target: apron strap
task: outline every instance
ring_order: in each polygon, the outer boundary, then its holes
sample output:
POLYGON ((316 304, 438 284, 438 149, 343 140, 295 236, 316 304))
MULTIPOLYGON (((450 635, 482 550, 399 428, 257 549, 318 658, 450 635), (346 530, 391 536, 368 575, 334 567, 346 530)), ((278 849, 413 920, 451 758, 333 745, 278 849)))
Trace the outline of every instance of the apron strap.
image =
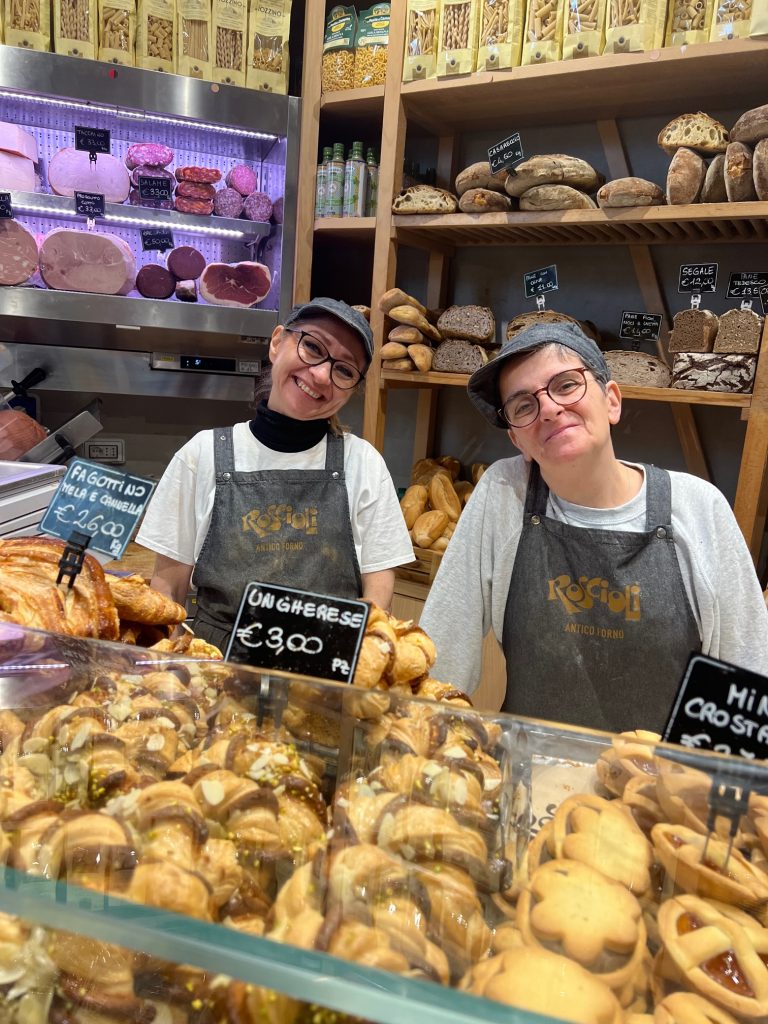
POLYGON ((326 457, 325 468, 326 472, 334 473, 338 473, 340 478, 343 478, 344 466, 344 444, 343 437, 330 432, 326 436, 326 457))
POLYGON ((668 472, 653 465, 643 464, 646 480, 646 530, 651 531, 660 526, 669 528, 671 524, 671 479, 668 472))
POLYGON ((530 470, 524 510, 525 515, 537 514, 541 516, 545 516, 549 490, 541 475, 540 468, 536 461, 529 462, 530 470))
POLYGON ((224 473, 234 473, 235 468, 234 461, 233 428, 229 426, 224 428, 214 428, 214 464, 216 480, 220 480, 224 473))

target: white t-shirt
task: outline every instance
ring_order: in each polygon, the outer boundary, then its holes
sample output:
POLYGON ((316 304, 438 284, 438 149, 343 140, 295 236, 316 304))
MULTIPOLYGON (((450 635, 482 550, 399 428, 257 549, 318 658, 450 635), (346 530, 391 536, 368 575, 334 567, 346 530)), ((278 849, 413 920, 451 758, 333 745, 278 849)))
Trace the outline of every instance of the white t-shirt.
MULTIPOLYGON (((188 566, 196 563, 209 528, 214 501, 215 481, 213 430, 206 430, 197 434, 176 453, 160 481, 147 510, 137 538, 137 543, 188 566)), ((361 574, 376 572, 414 561, 413 549, 390 474, 380 454, 367 442, 347 432, 344 436, 344 468, 353 537, 361 574)), ((292 453, 277 452, 265 446, 252 435, 248 422, 235 424, 233 431, 236 472, 250 472, 272 470, 323 470, 326 458, 326 438, 307 451, 292 453)))

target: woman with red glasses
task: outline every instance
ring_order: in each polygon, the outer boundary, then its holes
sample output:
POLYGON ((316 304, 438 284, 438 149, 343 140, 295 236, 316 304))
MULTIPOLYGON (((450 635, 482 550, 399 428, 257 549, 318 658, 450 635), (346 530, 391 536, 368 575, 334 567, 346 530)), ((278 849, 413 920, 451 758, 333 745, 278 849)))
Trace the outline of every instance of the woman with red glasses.
POLYGON ((364 380, 373 352, 373 337, 365 317, 345 303, 329 298, 318 298, 293 310, 273 333, 270 343, 271 384, 252 421, 199 433, 177 452, 157 487, 136 540, 157 553, 153 585, 183 604, 191 581, 197 588, 196 634, 223 649, 227 644, 246 584, 253 580, 348 598, 366 598, 388 609, 393 595, 395 566, 414 560, 412 547, 389 472, 380 454, 366 442, 341 429, 337 416, 364 380))
POLYGON ((508 683, 503 708, 512 713, 611 730, 663 728, 690 654, 698 651, 768 676, 768 615, 748 550, 726 499, 714 486, 696 477, 617 459, 610 432, 621 416, 621 394, 597 345, 574 324, 537 324, 507 342, 497 357, 473 374, 468 385, 470 399, 489 423, 505 431, 523 455, 498 461, 482 476, 458 524, 426 602, 420 623, 437 644, 436 676, 470 692, 477 687, 484 635, 492 628, 505 653, 508 683))

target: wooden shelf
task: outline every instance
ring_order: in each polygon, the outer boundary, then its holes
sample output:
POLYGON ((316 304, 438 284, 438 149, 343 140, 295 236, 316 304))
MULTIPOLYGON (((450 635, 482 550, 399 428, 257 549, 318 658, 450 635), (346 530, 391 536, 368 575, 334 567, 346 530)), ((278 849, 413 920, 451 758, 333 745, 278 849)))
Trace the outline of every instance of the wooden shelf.
POLYGON ((384 100, 384 85, 367 88, 345 90, 321 94, 320 106, 322 114, 329 119, 338 119, 368 121, 375 119, 381 120, 383 114, 384 100))
POLYGON ((400 243, 427 248, 437 245, 462 246, 484 245, 617 245, 636 244, 645 245, 768 241, 768 202, 676 205, 607 210, 576 210, 474 214, 419 215, 393 216, 393 236, 400 243))
POLYGON ((765 70, 768 59, 768 42, 745 39, 659 49, 643 53, 605 55, 448 79, 433 79, 403 84, 402 95, 407 118, 438 134, 503 127, 505 131, 528 125, 577 123, 602 119, 646 115, 661 111, 718 109, 730 104, 730 97, 738 96, 741 110, 765 103, 765 70))
POLYGON ((319 237, 334 237, 363 240, 374 240, 376 217, 350 218, 327 217, 315 220, 314 226, 315 235, 319 237))

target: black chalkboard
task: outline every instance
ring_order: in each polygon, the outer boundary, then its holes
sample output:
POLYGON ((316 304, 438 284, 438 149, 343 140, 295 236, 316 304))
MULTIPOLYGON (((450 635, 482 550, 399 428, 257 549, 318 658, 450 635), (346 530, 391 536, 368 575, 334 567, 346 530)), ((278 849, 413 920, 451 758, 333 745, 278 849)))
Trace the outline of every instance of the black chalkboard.
POLYGON ((503 168, 509 170, 522 161, 524 156, 519 132, 516 132, 488 149, 488 158, 492 175, 503 168))
POLYGON ((680 265, 678 291, 680 293, 692 293, 715 292, 718 273, 718 263, 700 263, 698 264, 686 264, 680 265))
POLYGON ((764 272, 737 272, 730 275, 725 298, 755 298, 760 295, 761 289, 768 288, 768 271, 764 272))
POLYGON ((622 316, 619 337, 626 340, 657 341, 660 335, 662 316, 658 314, 652 314, 639 312, 623 311, 622 316))
POLYGON ((169 229, 163 228, 147 228, 141 230, 142 247, 144 251, 153 250, 163 252, 167 249, 174 249, 174 241, 172 233, 169 229))
POLYGON ((91 154, 109 154, 111 146, 110 130, 106 129, 75 125, 75 150, 88 152, 91 154))
POLYGON ((74 195, 76 211, 79 215, 85 216, 89 218, 98 217, 103 217, 105 213, 105 198, 103 194, 98 193, 75 191, 74 195))
POLYGON ((139 196, 141 200, 162 201, 167 201, 172 199, 172 183, 168 178, 160 176, 150 175, 139 175, 138 180, 139 196))
POLYGON ((11 201, 11 196, 9 192, 0 192, 0 219, 8 219, 13 218, 13 211, 11 201))
POLYGON ((264 669, 274 669, 339 682, 352 682, 370 607, 366 602, 338 598, 254 581, 246 585, 225 658, 229 660, 264 669))
POLYGON ((556 265, 550 265, 550 266, 533 271, 524 274, 524 292, 526 298, 531 298, 554 290, 558 290, 557 269, 556 265))
POLYGON ((72 459, 40 525, 40 531, 66 541, 74 530, 86 533, 93 537, 88 548, 119 558, 125 549, 155 487, 154 481, 81 459, 72 459))
POLYGON ((689 661, 663 734, 664 740, 688 747, 702 748, 742 757, 763 759, 768 757, 768 678, 701 654, 693 654, 689 661))
POLYGON ((759 292, 759 297, 761 302, 762 310, 764 316, 768 316, 768 287, 764 288, 761 288, 759 292))

